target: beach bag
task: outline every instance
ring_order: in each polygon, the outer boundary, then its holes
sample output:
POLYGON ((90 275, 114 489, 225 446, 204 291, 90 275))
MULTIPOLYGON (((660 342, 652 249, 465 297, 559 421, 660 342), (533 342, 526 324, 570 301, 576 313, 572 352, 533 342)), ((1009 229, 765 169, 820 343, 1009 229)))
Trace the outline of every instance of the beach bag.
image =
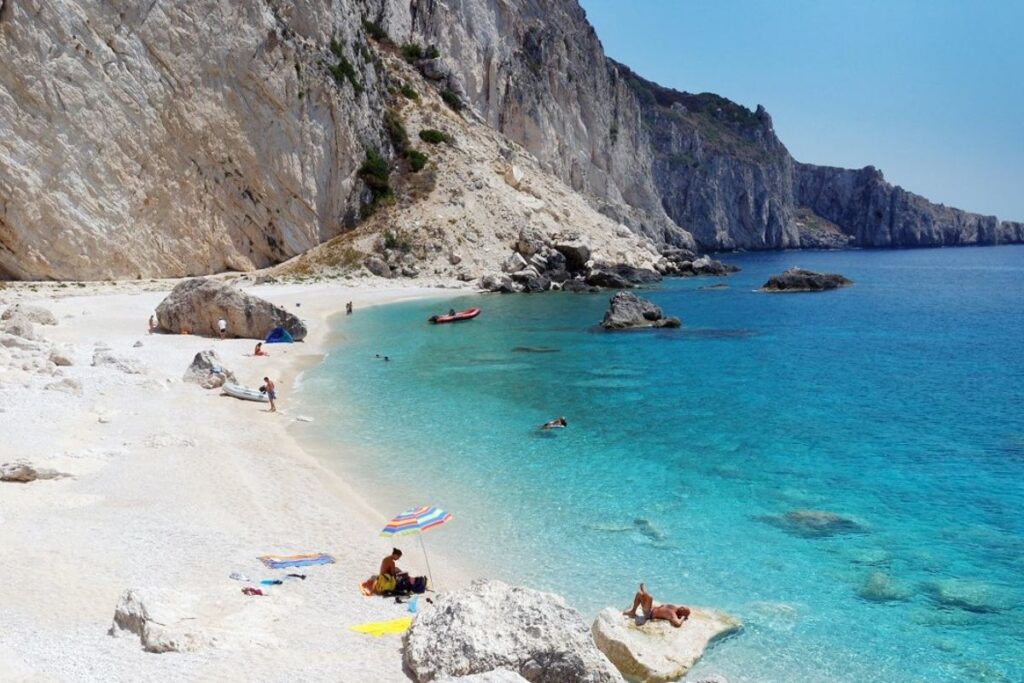
POLYGON ((388 575, 379 575, 376 580, 374 587, 374 593, 381 595, 385 595, 390 593, 396 589, 396 580, 394 576, 388 575))
POLYGON ((425 592, 427 588, 427 577, 422 576, 412 578, 410 588, 411 592, 417 594, 421 594, 425 592))

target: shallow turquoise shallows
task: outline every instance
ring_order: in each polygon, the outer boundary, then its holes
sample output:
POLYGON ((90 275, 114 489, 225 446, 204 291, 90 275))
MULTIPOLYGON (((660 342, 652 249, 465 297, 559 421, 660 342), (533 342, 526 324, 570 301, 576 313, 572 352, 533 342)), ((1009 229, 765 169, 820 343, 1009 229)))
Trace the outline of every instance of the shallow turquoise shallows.
POLYGON ((744 269, 731 277, 669 280, 645 294, 685 323, 681 330, 604 333, 595 328, 611 293, 464 297, 449 301, 421 301, 362 311, 336 321, 344 341, 305 379, 302 402, 321 409, 315 428, 353 454, 337 466, 378 509, 393 512, 424 503, 452 510, 454 521, 428 534, 428 547, 467 555, 488 575, 562 593, 590 619, 604 605, 627 607, 641 579, 658 600, 716 607, 741 617, 745 630, 715 646, 697 669, 740 681, 1024 681, 1024 247, 964 249, 751 254, 724 257, 744 269), (792 265, 844 274, 857 283, 851 288, 815 294, 762 294, 755 290, 770 275, 792 265), (471 322, 431 327, 428 315, 479 304, 484 313, 471 322), (542 434, 536 426, 561 415, 569 428, 542 434))

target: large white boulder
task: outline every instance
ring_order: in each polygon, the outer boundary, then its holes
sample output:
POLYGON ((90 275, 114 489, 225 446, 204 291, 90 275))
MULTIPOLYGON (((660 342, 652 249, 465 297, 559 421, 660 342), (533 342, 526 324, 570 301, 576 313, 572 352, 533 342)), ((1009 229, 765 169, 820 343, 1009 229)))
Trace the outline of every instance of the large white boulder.
POLYGON ((592 626, 592 634, 597 647, 609 658, 628 680, 640 683, 659 683, 678 680, 701 658, 709 643, 716 639, 739 630, 742 625, 739 620, 726 614, 702 608, 691 608, 691 617, 678 628, 663 620, 649 621, 640 626, 614 608, 606 608, 599 613, 592 626))
POLYGON ((303 339, 307 332, 305 325, 297 316, 260 298, 245 293, 218 280, 206 278, 196 278, 180 282, 157 307, 156 314, 159 325, 162 330, 178 333, 185 331, 192 334, 211 336, 219 336, 218 321, 222 319, 227 322, 227 336, 232 337, 263 339, 273 329, 278 326, 284 327, 296 341, 303 339))
POLYGON ((29 304, 17 303, 8 307, 0 317, 0 320, 5 321, 19 317, 34 323, 45 325, 57 325, 58 321, 51 311, 43 307, 29 304))
POLYGON ((153 653, 194 651, 208 644, 209 638, 198 626, 190 607, 194 599, 182 593, 167 589, 139 588, 125 590, 118 602, 109 634, 116 637, 131 634, 138 636, 144 650, 153 653))
POLYGON ((499 581, 477 580, 467 589, 438 595, 433 608, 420 613, 404 638, 404 659, 415 681, 425 682, 502 670, 515 672, 533 683, 610 683, 623 681, 621 676, 596 647, 580 614, 557 595, 509 585, 499 581))

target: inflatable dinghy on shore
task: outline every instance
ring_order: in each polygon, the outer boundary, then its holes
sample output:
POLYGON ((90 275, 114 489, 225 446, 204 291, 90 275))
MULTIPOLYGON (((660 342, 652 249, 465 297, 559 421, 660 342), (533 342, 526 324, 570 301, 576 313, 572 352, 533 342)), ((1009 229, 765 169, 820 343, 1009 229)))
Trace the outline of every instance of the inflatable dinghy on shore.
POLYGON ((225 384, 221 387, 223 393, 236 398, 264 403, 269 402, 267 394, 254 389, 235 384, 225 384))

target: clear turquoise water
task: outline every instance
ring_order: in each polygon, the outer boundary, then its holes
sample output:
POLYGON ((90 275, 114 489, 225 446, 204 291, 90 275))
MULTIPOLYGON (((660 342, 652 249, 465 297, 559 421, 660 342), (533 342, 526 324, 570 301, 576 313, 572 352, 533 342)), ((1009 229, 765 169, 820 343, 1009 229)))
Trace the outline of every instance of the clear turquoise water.
POLYGON ((744 268, 721 290, 700 290, 718 279, 669 280, 648 296, 685 322, 682 331, 602 333, 593 330, 610 294, 465 297, 448 302, 415 302, 363 311, 337 321, 345 342, 305 379, 304 399, 323 408, 316 426, 329 440, 368 447, 338 465, 378 508, 391 510, 427 502, 445 506, 455 514, 454 522, 429 534, 428 545, 469 554, 491 575, 562 593, 588 616, 607 604, 626 607, 639 579, 661 600, 719 607, 743 618, 744 632, 715 646, 697 670, 721 672, 733 681, 1023 681, 1024 660, 1024 247, 949 250, 750 254, 727 258, 744 268), (853 288, 822 294, 766 295, 752 291, 771 274, 791 265, 841 272, 857 282, 853 288), (830 511, 853 520, 838 533, 814 536, 778 517, 794 510, 830 511), (427 326, 426 317, 449 307, 483 306, 481 318, 462 325, 427 326), (571 426, 556 434, 540 434, 535 426, 561 414, 571 426), (864 588, 874 573, 890 590, 864 588), (514 347, 550 347, 554 353, 516 352, 514 347), (374 360, 375 352, 392 356, 389 364, 374 360))

